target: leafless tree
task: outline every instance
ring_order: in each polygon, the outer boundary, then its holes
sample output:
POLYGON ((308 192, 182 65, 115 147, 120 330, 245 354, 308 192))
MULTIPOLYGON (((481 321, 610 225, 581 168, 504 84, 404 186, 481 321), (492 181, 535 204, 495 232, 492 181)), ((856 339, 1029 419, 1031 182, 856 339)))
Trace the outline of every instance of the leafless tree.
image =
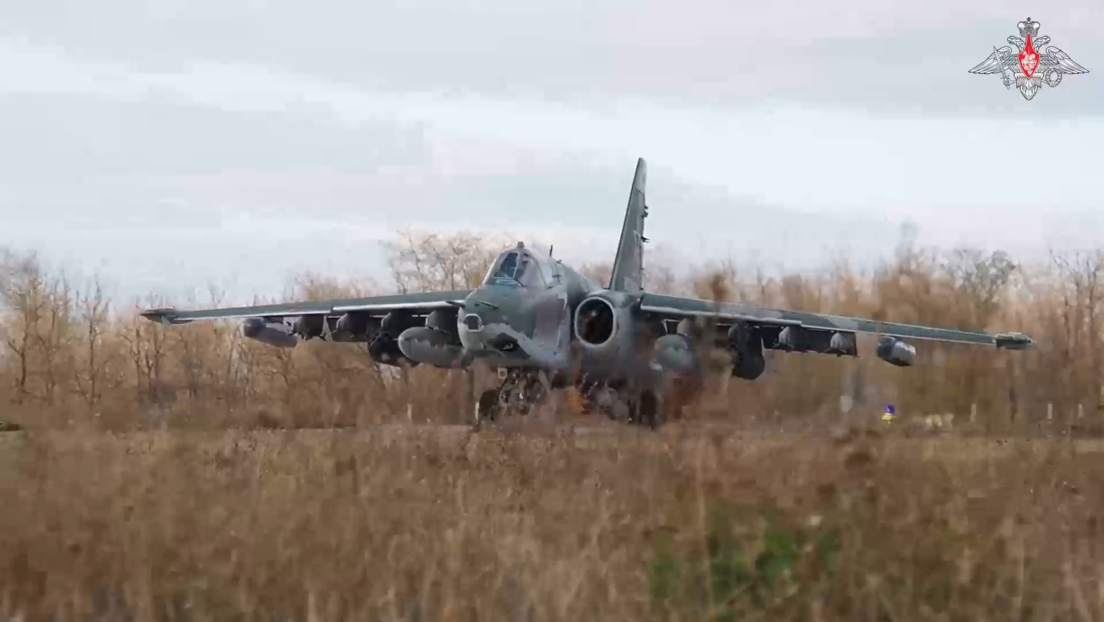
POLYGON ((421 292, 436 290, 457 290, 475 287, 479 284, 496 254, 509 244, 504 235, 488 236, 465 231, 450 234, 425 232, 407 229, 397 233, 397 241, 385 243, 393 278, 400 293, 421 292))
POLYGON ((7 313, 9 325, 5 331, 7 348, 17 360, 17 369, 14 382, 16 403, 24 403, 30 396, 29 381, 32 370, 32 349, 46 305, 45 294, 45 280, 36 254, 16 255, 6 250, 0 260, 0 301, 7 313))
POLYGON ((581 265, 578 270, 580 274, 597 284, 603 287, 607 287, 612 273, 612 264, 607 262, 600 263, 586 263, 581 265))
POLYGON ((83 353, 83 366, 73 371, 76 388, 90 411, 94 410, 101 396, 102 387, 107 360, 103 353, 103 337, 108 328, 108 314, 111 303, 104 298, 101 284, 96 280, 84 293, 78 292, 76 298, 80 313, 81 335, 80 342, 83 353))
POLYGON ((49 279, 45 288, 43 325, 35 336, 42 360, 43 397, 48 404, 53 404, 56 400, 61 371, 66 365, 69 352, 68 343, 73 338, 71 334, 74 328, 73 302, 67 280, 63 276, 49 279))
POLYGON ((1071 365, 1072 392, 1083 394, 1094 407, 1100 407, 1101 389, 1100 349, 1101 337, 1099 322, 1101 300, 1104 296, 1102 290, 1104 275, 1104 252, 1096 251, 1091 253, 1078 252, 1067 254, 1052 253, 1051 257, 1061 278, 1062 318, 1065 331, 1067 360, 1071 365), (1082 370, 1072 362, 1088 358, 1087 369, 1082 370))

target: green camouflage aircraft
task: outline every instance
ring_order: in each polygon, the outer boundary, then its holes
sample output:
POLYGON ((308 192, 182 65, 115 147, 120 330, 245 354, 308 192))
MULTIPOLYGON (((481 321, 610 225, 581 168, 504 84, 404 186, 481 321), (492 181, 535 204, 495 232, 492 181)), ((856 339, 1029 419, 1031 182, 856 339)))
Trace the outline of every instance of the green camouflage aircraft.
POLYGON ((477 362, 497 368, 502 386, 482 393, 476 407, 477 423, 510 412, 526 413, 557 387, 577 385, 592 404, 611 417, 655 427, 664 420, 663 396, 667 378, 701 380, 705 350, 712 347, 725 353, 733 376, 753 381, 765 371, 764 349, 857 356, 856 333, 881 335, 875 350, 877 357, 896 366, 912 366, 917 351, 903 339, 946 341, 1017 350, 1032 347, 1032 339, 1020 333, 996 334, 927 327, 813 313, 766 309, 747 304, 723 303, 644 292, 643 277, 646 163, 638 160, 609 286, 604 288, 550 256, 535 253, 521 242, 498 255, 481 285, 476 289, 327 301, 188 311, 167 308, 148 310, 142 316, 165 325, 242 317, 244 336, 278 347, 293 347, 301 340, 367 343, 370 356, 378 363, 393 365, 426 364, 443 368, 467 368, 477 362))

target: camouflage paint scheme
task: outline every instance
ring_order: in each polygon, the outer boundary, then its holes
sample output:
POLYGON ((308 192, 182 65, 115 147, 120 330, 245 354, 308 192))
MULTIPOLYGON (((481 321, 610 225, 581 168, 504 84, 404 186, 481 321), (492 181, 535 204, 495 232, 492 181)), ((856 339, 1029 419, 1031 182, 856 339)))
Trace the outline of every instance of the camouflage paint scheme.
POLYGON ((579 378, 657 388, 665 372, 693 376, 700 373, 698 345, 714 346, 730 354, 734 376, 753 380, 763 372, 763 349, 857 356, 855 333, 880 334, 876 355, 894 365, 907 366, 913 363, 915 351, 904 339, 954 342, 1011 349, 1030 348, 1033 340, 1019 333, 992 334, 812 313, 767 309, 745 304, 723 303, 643 292, 643 277, 646 165, 642 159, 637 163, 609 287, 605 289, 556 259, 533 252, 521 243, 503 252, 490 267, 483 284, 474 290, 452 291, 208 310, 151 309, 142 315, 166 325, 233 318, 242 319, 245 335, 279 347, 291 347, 303 339, 368 343, 369 353, 380 363, 466 367, 480 360, 493 367, 579 378))

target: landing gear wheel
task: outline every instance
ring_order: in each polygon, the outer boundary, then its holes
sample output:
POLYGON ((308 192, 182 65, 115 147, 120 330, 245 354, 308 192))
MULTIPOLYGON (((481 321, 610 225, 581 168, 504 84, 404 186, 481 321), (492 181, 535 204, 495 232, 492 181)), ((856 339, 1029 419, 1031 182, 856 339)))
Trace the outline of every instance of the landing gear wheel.
POLYGON ((488 389, 482 393, 476 403, 475 416, 475 426, 478 431, 484 421, 496 421, 500 410, 499 393, 498 389, 488 389))
POLYGON ((643 390, 640 395, 636 410, 639 423, 648 427, 653 430, 657 430, 663 425, 665 417, 662 403, 654 391, 650 390, 643 390))

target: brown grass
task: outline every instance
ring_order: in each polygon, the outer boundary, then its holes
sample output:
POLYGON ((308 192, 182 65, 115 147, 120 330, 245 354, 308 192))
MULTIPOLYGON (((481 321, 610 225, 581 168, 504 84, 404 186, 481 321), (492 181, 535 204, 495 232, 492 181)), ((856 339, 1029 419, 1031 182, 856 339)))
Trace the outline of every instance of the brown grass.
MULTIPOLYGON (((477 435, 464 428, 474 396, 495 381, 483 370, 473 376, 422 367, 391 374, 371 364, 362 345, 307 343, 288 353, 245 340, 235 325, 201 324, 164 329, 105 299, 94 285, 78 290, 28 256, 4 256, 0 266, 0 420, 21 424, 26 432, 0 433, 0 615, 29 620, 777 620, 1090 620, 1104 618, 1104 558, 1097 541, 1104 445, 1074 438, 1101 429, 1103 254, 1063 253, 1044 266, 1014 266, 999 254, 941 253, 907 246, 873 274, 859 274, 842 263, 823 274, 771 278, 703 265, 684 292, 761 304, 970 329, 1014 329, 1032 333, 1041 347, 1023 354, 921 344, 918 368, 899 370, 870 357, 866 342, 860 360, 782 354, 757 383, 712 376, 686 419, 656 434, 622 427, 575 435, 545 424, 506 424, 477 435), (923 415, 954 413, 954 426, 938 436, 923 428, 923 415), (889 427, 876 422, 884 402, 895 402, 903 418, 889 427), (843 423, 859 430, 832 438, 828 432, 843 423), (855 399, 850 411, 839 404, 845 394, 855 399)), ((406 233, 395 247, 395 283, 401 290, 452 287, 480 278, 488 248, 470 235, 427 237, 406 233)), ((373 290, 312 276, 299 282, 293 298, 342 297, 373 290)), ((561 416, 569 422, 600 423, 592 417, 561 416)))
POLYGON ((911 620, 1089 620, 1104 617, 1104 575, 1097 529, 1104 503, 1096 475, 1104 465, 1100 447, 1067 442, 932 440, 854 436, 836 441, 711 432, 674 425, 660 435, 622 429, 600 434, 509 434, 381 428, 371 432, 160 432, 123 435, 66 432, 6 436, 0 455, 0 612, 26 619, 251 620, 911 620))

